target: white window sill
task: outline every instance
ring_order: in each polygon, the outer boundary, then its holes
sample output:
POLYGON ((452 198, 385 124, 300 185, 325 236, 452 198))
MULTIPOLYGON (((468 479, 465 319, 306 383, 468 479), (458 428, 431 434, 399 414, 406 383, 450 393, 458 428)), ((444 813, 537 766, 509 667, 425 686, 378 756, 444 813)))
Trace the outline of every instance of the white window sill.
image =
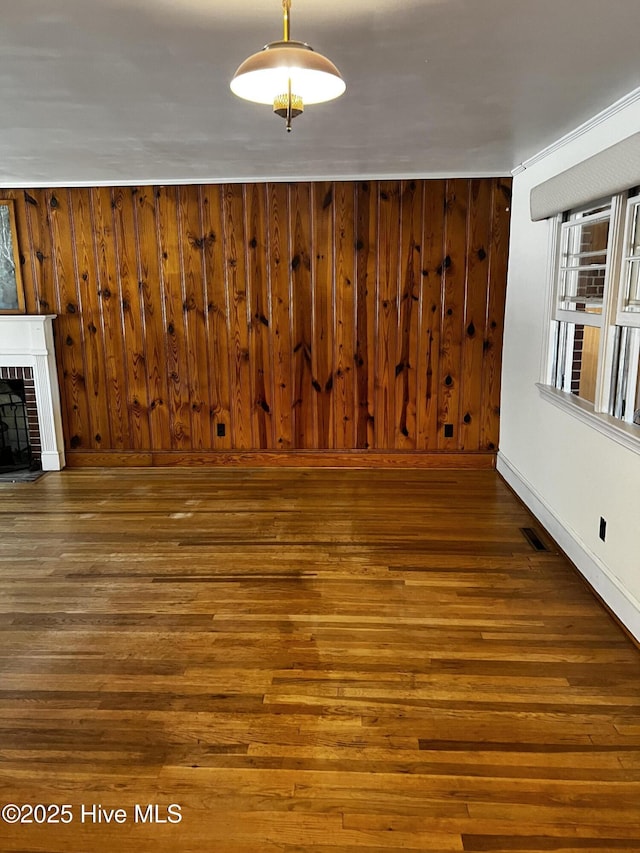
POLYGON ((572 394, 559 390, 541 383, 536 383, 542 397, 556 406, 594 429, 627 448, 640 454, 640 426, 635 426, 603 413, 594 412, 593 405, 572 394))

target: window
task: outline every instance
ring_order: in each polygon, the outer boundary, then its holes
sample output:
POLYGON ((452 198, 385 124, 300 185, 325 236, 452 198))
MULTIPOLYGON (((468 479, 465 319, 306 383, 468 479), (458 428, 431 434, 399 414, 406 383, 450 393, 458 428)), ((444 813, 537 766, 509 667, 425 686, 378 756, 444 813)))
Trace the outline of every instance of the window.
MULTIPOLYGON (((621 289, 621 296, 619 309, 622 317, 629 317, 640 312, 640 195, 629 199, 627 205, 624 244, 624 253, 622 277, 624 283, 621 289)), ((621 318, 620 322, 625 322, 621 318)))
POLYGON ((614 385, 612 399, 611 414, 615 417, 640 426, 640 386, 639 377, 640 355, 640 330, 623 327, 618 330, 615 343, 616 345, 614 363, 614 385))
POLYGON ((554 301, 552 320, 549 385, 578 398, 596 413, 603 413, 637 428, 640 439, 640 196, 631 192, 617 195, 581 210, 570 211, 557 219, 554 301))

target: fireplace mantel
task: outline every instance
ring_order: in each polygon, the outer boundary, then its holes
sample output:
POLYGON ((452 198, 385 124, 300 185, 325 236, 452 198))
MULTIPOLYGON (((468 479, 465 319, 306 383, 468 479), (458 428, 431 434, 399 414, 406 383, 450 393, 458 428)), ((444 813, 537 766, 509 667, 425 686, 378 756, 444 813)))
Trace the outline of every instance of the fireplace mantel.
POLYGON ((0 315, 0 367, 31 367, 33 371, 40 434, 42 449, 42 470, 61 470, 65 464, 60 399, 54 348, 52 323, 56 315, 0 315))

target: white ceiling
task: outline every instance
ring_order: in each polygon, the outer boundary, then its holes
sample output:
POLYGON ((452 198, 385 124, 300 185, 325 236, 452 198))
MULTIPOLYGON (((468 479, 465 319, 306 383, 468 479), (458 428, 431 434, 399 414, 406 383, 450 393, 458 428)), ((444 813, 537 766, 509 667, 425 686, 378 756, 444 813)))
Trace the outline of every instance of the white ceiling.
POLYGON ((0 26, 0 90, 4 125, 0 133, 0 186, 188 182, 261 179, 507 174, 521 162, 640 85, 638 43, 640 0, 341 0, 292 0, 292 38, 306 41, 335 61, 347 83, 347 93, 336 102, 309 107, 289 135, 269 108, 238 100, 229 91, 229 81, 240 61, 267 42, 281 37, 281 0, 24 0, 3 4, 0 26))

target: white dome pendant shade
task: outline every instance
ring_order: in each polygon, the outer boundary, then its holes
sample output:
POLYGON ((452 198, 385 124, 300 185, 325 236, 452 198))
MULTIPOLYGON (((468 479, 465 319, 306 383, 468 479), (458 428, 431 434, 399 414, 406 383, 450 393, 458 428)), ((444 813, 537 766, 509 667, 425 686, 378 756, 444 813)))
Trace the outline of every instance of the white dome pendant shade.
POLYGON ((289 40, 289 13, 291 0, 283 0, 284 22, 284 39, 267 44, 261 51, 247 58, 238 68, 230 84, 231 91, 240 98, 262 104, 272 104, 275 113, 286 120, 287 131, 291 130, 291 120, 301 114, 305 105, 325 102, 339 97, 346 90, 346 85, 337 68, 331 61, 305 43, 289 40))

